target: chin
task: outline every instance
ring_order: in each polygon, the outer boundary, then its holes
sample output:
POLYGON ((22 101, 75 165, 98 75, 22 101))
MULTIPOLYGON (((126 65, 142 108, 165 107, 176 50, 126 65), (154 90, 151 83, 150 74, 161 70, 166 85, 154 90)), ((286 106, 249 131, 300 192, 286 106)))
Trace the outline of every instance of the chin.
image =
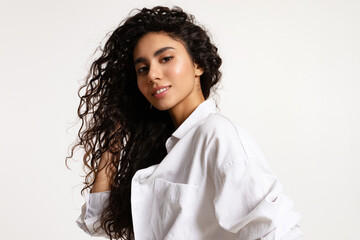
POLYGON ((155 107, 157 110, 162 111, 166 111, 170 109, 171 108, 161 106, 161 107, 156 106, 152 106, 155 107))
POLYGON ((167 104, 153 104, 153 108, 154 107, 160 111, 166 111, 170 109, 171 109, 172 106, 167 104))

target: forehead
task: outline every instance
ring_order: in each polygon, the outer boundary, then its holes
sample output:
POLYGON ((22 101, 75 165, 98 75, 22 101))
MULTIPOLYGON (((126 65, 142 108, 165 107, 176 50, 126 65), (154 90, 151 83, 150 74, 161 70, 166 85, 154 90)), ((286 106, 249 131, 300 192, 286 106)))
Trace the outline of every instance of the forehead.
POLYGON ((161 32, 150 32, 141 37, 135 46, 133 54, 134 58, 146 56, 150 54, 151 55, 157 50, 164 47, 171 47, 175 49, 176 50, 181 50, 185 49, 184 45, 179 41, 169 36, 165 33, 161 32))

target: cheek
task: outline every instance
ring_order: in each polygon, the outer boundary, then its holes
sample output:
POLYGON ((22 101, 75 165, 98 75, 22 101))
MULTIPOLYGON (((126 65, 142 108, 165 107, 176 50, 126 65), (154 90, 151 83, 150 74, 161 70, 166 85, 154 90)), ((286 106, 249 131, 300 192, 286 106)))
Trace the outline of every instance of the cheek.
POLYGON ((143 83, 145 82, 141 81, 138 80, 137 83, 138 88, 143 95, 145 95, 147 89, 147 85, 143 83))
POLYGON ((179 78, 183 81, 186 80, 193 81, 194 74, 194 70, 192 66, 192 62, 187 59, 182 59, 182 61, 179 61, 176 65, 175 63, 173 69, 173 74, 179 78))
POLYGON ((167 68, 167 73, 169 76, 176 77, 182 77, 188 73, 189 69, 187 67, 187 63, 185 61, 181 60, 177 60, 176 62, 171 63, 170 67, 167 68))

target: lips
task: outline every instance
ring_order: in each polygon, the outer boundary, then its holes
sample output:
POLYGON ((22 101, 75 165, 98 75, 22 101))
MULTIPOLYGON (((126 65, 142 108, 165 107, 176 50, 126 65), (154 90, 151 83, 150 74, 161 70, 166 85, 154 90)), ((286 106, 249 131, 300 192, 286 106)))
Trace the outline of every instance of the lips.
POLYGON ((172 86, 168 85, 170 86, 162 86, 156 87, 152 89, 152 94, 153 96, 158 95, 164 92, 170 88, 172 86))

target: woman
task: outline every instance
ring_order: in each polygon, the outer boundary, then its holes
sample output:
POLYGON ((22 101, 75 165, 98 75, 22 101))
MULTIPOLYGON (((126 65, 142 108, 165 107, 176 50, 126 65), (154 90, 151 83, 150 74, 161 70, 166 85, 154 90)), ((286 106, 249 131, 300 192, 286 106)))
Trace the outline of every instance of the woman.
POLYGON ((245 131, 237 127, 228 119, 217 112, 215 102, 208 97, 220 78, 221 59, 205 31, 194 23, 194 18, 178 8, 156 7, 152 9, 142 9, 122 23, 112 34, 106 43, 101 56, 93 63, 86 82, 80 90, 84 89, 78 112, 83 124, 79 132, 79 141, 77 145, 85 148, 84 163, 89 170, 83 191, 91 189, 90 193, 85 193, 86 202, 77 223, 86 232, 92 235, 108 236, 113 239, 291 239, 298 239, 301 233, 297 225, 301 216, 292 210, 292 201, 282 193, 282 187, 267 164, 256 144, 245 131))

